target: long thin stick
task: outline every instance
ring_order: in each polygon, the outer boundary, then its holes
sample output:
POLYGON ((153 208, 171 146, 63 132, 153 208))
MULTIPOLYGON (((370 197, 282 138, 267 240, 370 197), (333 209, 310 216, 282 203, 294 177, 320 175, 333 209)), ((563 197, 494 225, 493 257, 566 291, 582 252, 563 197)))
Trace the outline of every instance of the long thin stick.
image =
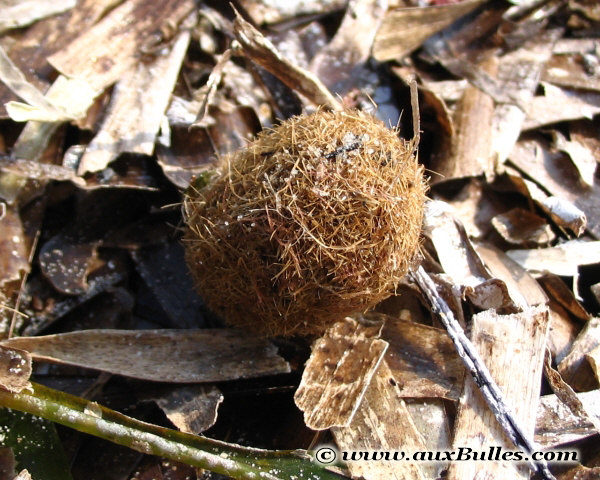
POLYGON ((411 274, 431 303, 432 311, 438 315, 454 344, 457 352, 463 361, 497 420, 515 446, 528 454, 530 460, 528 462, 531 469, 542 476, 546 480, 556 480, 550 471, 547 464, 544 460, 534 462, 531 455, 535 450, 533 443, 526 435, 508 406, 501 391, 473 345, 466 336, 461 326, 455 318, 451 310, 445 301, 438 293, 434 282, 421 266, 411 274))

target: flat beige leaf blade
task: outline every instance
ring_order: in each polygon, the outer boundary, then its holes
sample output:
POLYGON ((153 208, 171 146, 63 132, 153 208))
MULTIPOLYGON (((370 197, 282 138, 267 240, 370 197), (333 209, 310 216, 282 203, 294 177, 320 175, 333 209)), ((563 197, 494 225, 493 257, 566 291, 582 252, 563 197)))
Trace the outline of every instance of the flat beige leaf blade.
POLYGON ((199 383, 231 380, 290 372, 290 367, 276 352, 276 347, 264 339, 250 336, 247 332, 229 329, 177 330, 144 330, 138 331, 105 329, 107 330, 86 330, 46 336, 13 338, 3 341, 1 345, 18 348, 29 351, 35 360, 79 366, 144 380, 175 383, 199 383))
POLYGON ((295 403, 304 413, 305 425, 315 430, 321 430, 336 426, 345 426, 349 424, 360 403, 372 377, 382 359, 388 344, 379 338, 380 326, 364 326, 352 319, 348 318, 335 324, 313 345, 311 355, 305 367, 301 382, 294 397, 295 403))

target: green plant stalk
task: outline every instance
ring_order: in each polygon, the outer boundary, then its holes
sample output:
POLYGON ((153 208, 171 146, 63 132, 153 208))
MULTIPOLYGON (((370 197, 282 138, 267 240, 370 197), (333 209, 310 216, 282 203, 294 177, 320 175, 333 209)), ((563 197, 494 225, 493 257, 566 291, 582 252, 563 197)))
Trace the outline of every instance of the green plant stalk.
POLYGON ((32 414, 94 436, 105 439, 143 453, 159 456, 191 465, 239 479, 307 479, 340 480, 340 476, 313 462, 305 451, 270 451, 243 447, 154 425, 140 421, 114 411, 93 402, 33 383, 33 391, 14 394, 0 389, 0 405, 32 414))

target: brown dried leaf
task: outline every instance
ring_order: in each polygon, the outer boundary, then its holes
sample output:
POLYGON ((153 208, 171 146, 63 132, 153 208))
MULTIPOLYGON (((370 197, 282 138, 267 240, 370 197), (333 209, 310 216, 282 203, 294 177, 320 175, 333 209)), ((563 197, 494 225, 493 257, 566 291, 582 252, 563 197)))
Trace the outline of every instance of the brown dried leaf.
POLYGON ((600 386, 600 344, 599 346, 585 354, 585 358, 592 370, 594 374, 596 383, 600 386))
POLYGON ((276 352, 276 348, 264 339, 251 336, 246 332, 230 329, 174 330, 147 330, 135 331, 106 329, 77 331, 47 336, 11 338, 0 343, 5 346, 26 349, 35 360, 79 366, 145 380, 174 383, 197 383, 234 380, 289 372, 289 366, 276 352))
POLYGON ((0 388, 8 391, 12 393, 17 393, 23 390, 31 387, 29 380, 32 371, 31 358, 29 352, 17 348, 7 347, 0 344, 0 388))
POLYGON ((269 40, 262 35, 257 29, 237 15, 234 24, 234 33, 236 38, 241 45, 245 55, 275 76, 291 89, 300 93, 317 105, 325 105, 334 110, 342 110, 342 106, 329 91, 325 85, 313 74, 293 64, 282 55, 269 40))
MULTIPOLYGON (((408 452, 425 450, 424 441, 415 426, 403 400, 398 396, 396 383, 385 361, 377 369, 351 422, 347 427, 333 427, 332 432, 340 449, 346 451, 362 450, 373 451, 389 451, 402 450, 408 452)), ((383 460, 375 461, 349 461, 347 465, 353 478, 363 478, 367 480, 388 479, 401 480, 405 479, 422 480, 426 478, 419 463, 408 461, 383 460)))
POLYGON ((582 465, 578 465, 562 473, 557 476, 557 480, 596 480, 600 475, 600 467, 589 467, 582 465))
POLYGON ((216 386, 198 385, 192 386, 184 386, 171 390, 167 393, 154 398, 156 403, 169 419, 180 431, 199 435, 213 425, 217 418, 217 410, 224 398, 220 390, 216 386))
POLYGON ((522 267, 511 259, 502 251, 488 245, 476 245, 476 250, 482 259, 494 278, 501 279, 506 285, 514 302, 518 307, 523 308, 527 306, 535 306, 547 304, 548 298, 543 290, 533 277, 526 272, 522 267))
POLYGON ((534 246, 550 244, 556 237, 550 226, 545 219, 528 210, 520 208, 516 208, 492 218, 491 223, 504 240, 511 244, 530 247, 534 246))
POLYGON ((570 386, 579 391, 587 391, 598 388, 598 380, 594 378, 593 372, 590 366, 585 359, 585 355, 600 346, 600 319, 596 318, 591 318, 587 323, 573 344, 569 353, 558 365, 558 370, 563 378, 570 386))
MULTIPOLYGON (((507 402, 524 429, 526 435, 533 436, 542 371, 543 355, 549 322, 547 308, 534 307, 512 315, 498 315, 492 311, 485 311, 473 316, 472 341, 505 396, 507 402)), ((467 446, 477 450, 486 450, 487 445, 502 445, 508 449, 512 447, 472 379, 467 378, 460 402, 453 442, 454 448, 467 446)), ((518 478, 529 479, 529 471, 526 465, 509 462, 453 462, 448 471, 448 480, 461 480, 467 478, 475 478, 485 472, 486 478, 493 479, 518 478)))
POLYGON ((507 255, 528 271, 538 273, 544 273, 549 272, 559 276, 569 276, 576 277, 578 274, 578 266, 600 263, 600 241, 590 241, 572 240, 559 245, 558 246, 538 249, 512 250, 506 251, 507 255))
POLYGON ((378 337, 382 326, 365 326, 350 318, 346 319, 335 324, 313 345, 311 355, 305 367, 301 382, 294 396, 295 403, 304 413, 305 424, 311 429, 321 430, 336 426, 348 426, 351 421, 389 344, 378 337))
POLYGON ((586 225, 589 230, 596 238, 600 238, 600 184, 596 181, 592 188, 582 190, 579 175, 575 168, 567 164, 563 154, 552 154, 543 140, 537 138, 519 141, 510 154, 510 161, 526 174, 532 174, 535 181, 551 194, 551 197, 537 194, 530 188, 532 198, 545 204, 551 215, 563 219, 560 224, 564 224, 578 235, 586 225), (572 206, 567 205, 564 201, 569 202, 572 206))
POLYGON ((25 234, 21 220, 16 208, 11 206, 5 206, 0 217, 0 289, 7 283, 20 280, 22 274, 29 271, 30 268, 28 259, 29 255, 25 234))
POLYGON ((503 103, 496 106, 493 123, 492 152, 498 164, 505 163, 518 139, 526 119, 525 111, 537 88, 540 74, 551 54, 553 44, 562 32, 558 30, 548 30, 541 34, 535 36, 519 48, 503 56, 500 61, 497 78, 500 85, 505 94, 516 100, 516 104, 503 103))
POLYGON ((444 5, 410 8, 402 8, 389 10, 386 14, 382 24, 377 33, 373 47, 373 57, 377 60, 382 62, 387 60, 400 59, 419 47, 429 37, 447 27, 456 20, 473 10, 484 2, 480 0, 457 2, 444 5))
POLYGON ((453 400, 458 399, 460 386, 464 373, 464 369, 460 359, 456 354, 454 345, 444 330, 395 318, 388 317, 385 322, 381 337, 390 344, 385 357, 386 361, 398 387, 398 396, 416 398, 426 397, 431 398, 440 397, 453 400))
POLYGON ((76 0, 60 0, 49 2, 45 0, 21 0, 16 2, 4 2, 0 7, 0 34, 9 29, 20 28, 29 25, 43 18, 58 14, 73 8, 77 4, 76 0))
POLYGON ((65 76, 86 81, 95 91, 102 91, 120 78, 139 61, 139 53, 146 51, 162 39, 157 37, 157 33, 177 25, 194 9, 194 2, 190 0, 163 0, 149 4, 144 0, 127 0, 111 11, 95 25, 82 33, 66 47, 49 57, 48 61, 65 76))
POLYGON ((537 280, 549 296, 570 312, 573 316, 586 323, 590 318, 590 314, 579 301, 578 301, 573 292, 561 279, 554 275, 547 274, 537 279, 537 280))
POLYGON ((336 93, 344 94, 356 81, 354 70, 368 59, 375 36, 383 18, 387 7, 387 0, 349 0, 346 12, 341 24, 332 40, 316 54, 311 63, 310 70, 330 88, 336 93))
MULTIPOLYGON (((540 398, 540 404, 537 412, 535 441, 544 448, 553 448, 580 440, 597 434, 596 428, 587 418, 575 415, 569 407, 555 395, 545 395, 540 398)), ((596 421, 600 423, 600 390, 595 390, 588 392, 578 393, 577 397, 589 415, 593 415, 596 421)))
MULTIPOLYGON (((121 153, 128 152, 149 155, 153 154, 156 138, 182 63, 190 41, 190 31, 184 31, 177 36, 169 53, 157 55, 152 63, 140 63, 123 75, 113 90, 112 99, 101 129, 87 147, 79 163, 78 174, 82 175, 87 172, 95 172, 103 169, 121 153), (137 121, 130 121, 133 117, 137 121)), ((194 14, 185 21, 195 22, 194 14)))
POLYGON ((593 186, 595 181, 595 174, 598 161, 595 157, 593 152, 583 144, 576 141, 569 141, 557 130, 553 130, 554 146, 557 150, 565 152, 571 160, 579 173, 582 183, 588 188, 593 186))
MULTIPOLYGON (((593 70, 585 66, 585 57, 586 53, 584 49, 586 45, 580 43, 576 46, 583 48, 575 53, 554 54, 546 64, 542 74, 543 81, 566 87, 600 91, 600 72, 593 70)), ((591 52, 586 55, 594 55, 591 52)))
POLYGON ((528 106, 527 111, 527 118, 523 126, 523 130, 528 130, 558 122, 583 118, 591 118, 600 112, 600 94, 593 92, 586 92, 566 90, 547 83, 542 83, 544 95, 533 97, 528 106))

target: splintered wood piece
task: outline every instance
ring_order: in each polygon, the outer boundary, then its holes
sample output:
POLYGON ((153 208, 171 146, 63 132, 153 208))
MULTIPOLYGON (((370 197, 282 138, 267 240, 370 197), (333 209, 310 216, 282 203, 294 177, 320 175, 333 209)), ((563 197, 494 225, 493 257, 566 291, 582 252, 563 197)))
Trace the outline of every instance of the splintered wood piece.
POLYGON ((546 449, 554 448, 558 446, 574 442, 598 434, 598 431, 588 417, 593 416, 596 422, 600 422, 600 390, 594 390, 589 392, 578 393, 577 397, 588 414, 587 418, 576 414, 562 401, 555 394, 542 396, 540 402, 537 413, 535 441, 541 446, 546 449))
POLYGON ((304 413, 305 424, 311 429, 321 430, 336 426, 347 426, 351 421, 388 346, 387 342, 378 338, 382 326, 364 326, 349 317, 335 324, 313 345, 311 355, 305 367, 301 381, 294 398, 296 404, 304 413))
POLYGON ((390 344, 385 357, 387 363, 398 386, 397 391, 401 397, 417 398, 421 397, 432 398, 440 397, 454 400, 458 399, 460 386, 464 373, 464 369, 460 359, 456 354, 453 343, 444 330, 435 328, 409 321, 388 317, 385 323, 382 335, 390 344))
POLYGON ((177 36, 168 54, 158 54, 152 63, 139 62, 137 66, 126 72, 116 85, 112 95, 111 103, 101 129, 87 147, 79 163, 78 175, 102 170, 121 153, 126 152, 152 155, 157 135, 173 89, 190 40, 190 31, 183 31, 177 36))
POLYGON ((149 3, 144 0, 127 0, 115 8, 93 27, 85 31, 66 47, 49 57, 48 61, 63 75, 86 81, 94 90, 102 91, 116 81, 139 61, 140 52, 146 51, 163 40, 162 36, 168 33, 168 29, 178 25, 194 8, 194 2, 190 0, 165 0, 149 3))
MULTIPOLYGON (((548 311, 544 308, 536 307, 525 310, 521 313, 509 315, 499 315, 492 311, 485 311, 473 316, 472 341, 504 394, 516 417, 520 421, 526 435, 533 437, 542 371, 544 346, 547 338, 548 320, 548 311)), ((454 435, 454 448, 468 447, 476 451, 487 451, 490 446, 501 446, 506 449, 512 449, 512 444, 505 436, 503 430, 494 417, 473 380, 468 377, 461 397, 454 435)), ((451 463, 448 474, 449 480, 458 480, 468 478, 475 478, 485 473, 487 479, 529 478, 529 472, 525 465, 512 462, 476 462, 466 461, 451 463)))
POLYGON ((242 19, 238 13, 234 22, 234 33, 237 40, 242 46, 243 53, 252 60, 275 76, 291 89, 298 92, 317 105, 325 105, 334 110, 342 111, 343 107, 316 75, 294 64, 281 55, 274 45, 249 23, 242 19))
POLYGON ((471 11, 481 4, 482 0, 474 0, 442 5, 412 8, 390 9, 385 16, 381 26, 378 31, 373 46, 373 57, 380 62, 396 59, 400 59, 419 47, 427 38, 449 26, 453 22, 471 11))
POLYGON ((32 371, 31 357, 29 352, 16 348, 0 346, 0 388, 13 393, 17 393, 32 386, 29 381, 32 371))
POLYGON ((138 331, 105 329, 77 331, 53 335, 33 337, 18 337, 2 341, 0 345, 28 350, 34 360, 79 366, 144 380, 175 383, 196 383, 234 380, 290 372, 290 367, 276 352, 276 347, 264 339, 250 336, 247 332, 230 329, 175 330, 146 330, 138 331))
MULTIPOLYGON (((466 336, 461 326, 444 300, 437 291, 436 286, 422 266, 412 272, 412 276, 428 299, 432 309, 446 329, 467 369, 478 386, 480 393, 506 435, 514 445, 527 454, 531 454, 534 450, 534 444, 512 412, 505 400, 504 396, 481 357, 476 348, 466 336)), ((529 460, 529 465, 532 470, 539 474, 546 480, 554 480, 553 476, 544 460, 533 461, 529 460)))
MULTIPOLYGON (((410 452, 426 450, 424 442, 416 428, 404 401, 399 397, 397 387, 390 369, 385 361, 380 364, 372 379, 356 413, 347 427, 334 427, 332 432, 338 447, 343 451, 401 451, 410 452)), ((354 478, 363 478, 367 480, 387 479, 404 480, 426 480, 420 464, 410 461, 389 460, 371 461, 347 461, 347 466, 354 478)))

